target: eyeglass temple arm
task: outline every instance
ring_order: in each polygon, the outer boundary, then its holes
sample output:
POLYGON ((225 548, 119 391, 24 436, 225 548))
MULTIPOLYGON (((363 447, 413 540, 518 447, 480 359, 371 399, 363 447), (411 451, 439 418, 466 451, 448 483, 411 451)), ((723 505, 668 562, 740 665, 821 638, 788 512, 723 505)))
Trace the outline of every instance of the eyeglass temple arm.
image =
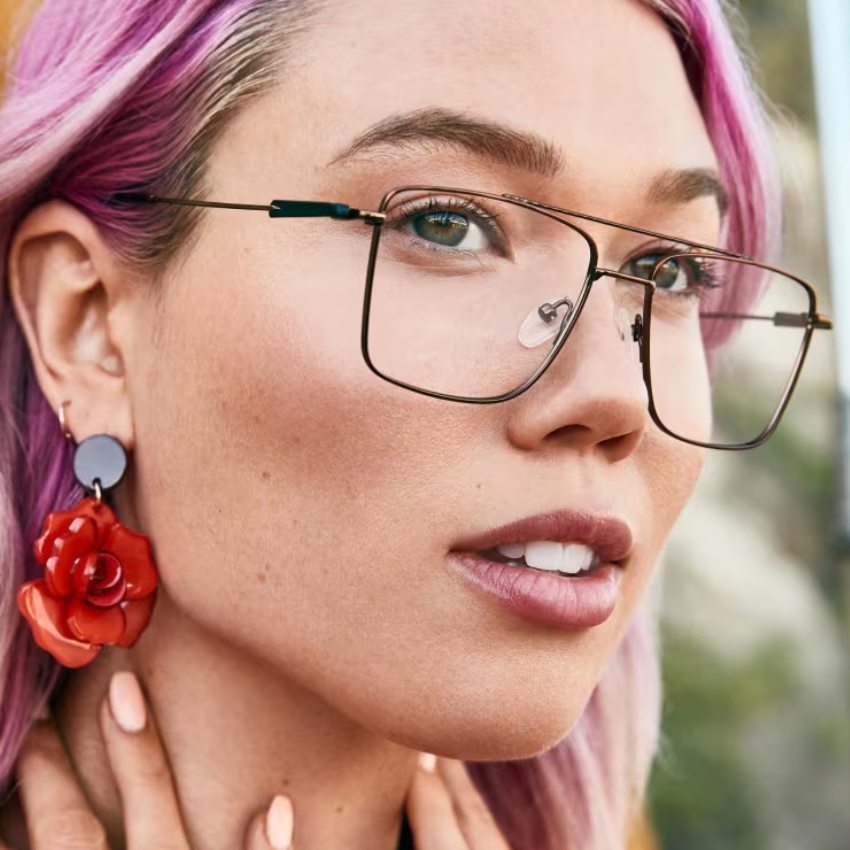
POLYGON ((788 313, 778 312, 771 315, 759 315, 736 313, 702 312, 699 317, 708 318, 731 319, 735 320, 752 319, 772 322, 776 327, 807 327, 811 324, 814 329, 821 329, 830 330, 834 327, 830 318, 817 314, 812 318, 806 313, 788 313))
POLYGON ((292 218, 325 217, 341 220, 363 220, 368 223, 377 224, 383 223, 386 217, 384 213, 356 209, 344 204, 307 201, 274 200, 268 205, 234 204, 162 197, 147 193, 116 193, 110 199, 115 202, 124 203, 167 204, 194 207, 257 211, 267 212, 271 218, 292 218))

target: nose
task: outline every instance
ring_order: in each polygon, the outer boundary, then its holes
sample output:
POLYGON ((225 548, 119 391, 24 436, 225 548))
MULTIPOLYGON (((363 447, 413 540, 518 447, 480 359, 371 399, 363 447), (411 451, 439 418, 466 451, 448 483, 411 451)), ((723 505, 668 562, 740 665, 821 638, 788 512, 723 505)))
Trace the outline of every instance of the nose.
POLYGON ((633 291, 626 302, 618 294, 623 288, 635 285, 603 277, 595 282, 565 344, 545 374, 528 391, 511 402, 507 428, 509 438, 514 445, 527 451, 563 445, 582 454, 598 454, 610 462, 623 460, 634 452, 642 441, 649 423, 648 400, 637 343, 631 332, 637 310, 632 306, 640 300, 633 291))

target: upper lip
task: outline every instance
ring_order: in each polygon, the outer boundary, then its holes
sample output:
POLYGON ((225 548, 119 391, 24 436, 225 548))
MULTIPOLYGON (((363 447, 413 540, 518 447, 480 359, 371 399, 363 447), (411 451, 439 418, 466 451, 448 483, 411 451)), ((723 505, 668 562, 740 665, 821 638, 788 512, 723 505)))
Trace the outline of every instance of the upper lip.
POLYGON ((465 538, 453 547, 453 551, 483 551, 504 545, 537 541, 548 541, 583 544, 593 549, 603 562, 615 562, 624 560, 630 554, 633 547, 632 533, 625 521, 612 516, 577 510, 559 510, 520 520, 473 537, 465 538))

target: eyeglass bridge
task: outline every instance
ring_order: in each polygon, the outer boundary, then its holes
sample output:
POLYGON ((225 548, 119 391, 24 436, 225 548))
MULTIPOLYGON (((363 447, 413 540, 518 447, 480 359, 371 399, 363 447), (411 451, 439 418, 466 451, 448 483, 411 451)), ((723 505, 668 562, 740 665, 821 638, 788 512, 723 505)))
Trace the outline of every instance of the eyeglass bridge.
MULTIPOLYGON (((548 325, 558 317, 558 308, 563 307, 568 308, 566 313, 562 319, 562 323, 568 319, 572 314, 575 308, 573 302, 568 299, 564 298, 553 303, 547 302, 541 305, 537 309, 537 313, 540 319, 548 325)), ((639 344, 643 342, 644 331, 643 317, 639 313, 635 315, 633 323, 628 327, 632 341, 639 344)))

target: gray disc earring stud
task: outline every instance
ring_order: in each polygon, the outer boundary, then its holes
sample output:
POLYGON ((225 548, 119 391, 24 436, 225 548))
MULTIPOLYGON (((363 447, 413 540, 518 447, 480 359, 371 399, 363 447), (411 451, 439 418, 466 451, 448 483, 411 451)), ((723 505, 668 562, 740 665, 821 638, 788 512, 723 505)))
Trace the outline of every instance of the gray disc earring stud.
POLYGON ((110 490, 119 484, 127 470, 127 454, 120 441, 108 435, 100 434, 86 438, 76 448, 73 461, 73 471, 78 482, 89 490, 110 490))

